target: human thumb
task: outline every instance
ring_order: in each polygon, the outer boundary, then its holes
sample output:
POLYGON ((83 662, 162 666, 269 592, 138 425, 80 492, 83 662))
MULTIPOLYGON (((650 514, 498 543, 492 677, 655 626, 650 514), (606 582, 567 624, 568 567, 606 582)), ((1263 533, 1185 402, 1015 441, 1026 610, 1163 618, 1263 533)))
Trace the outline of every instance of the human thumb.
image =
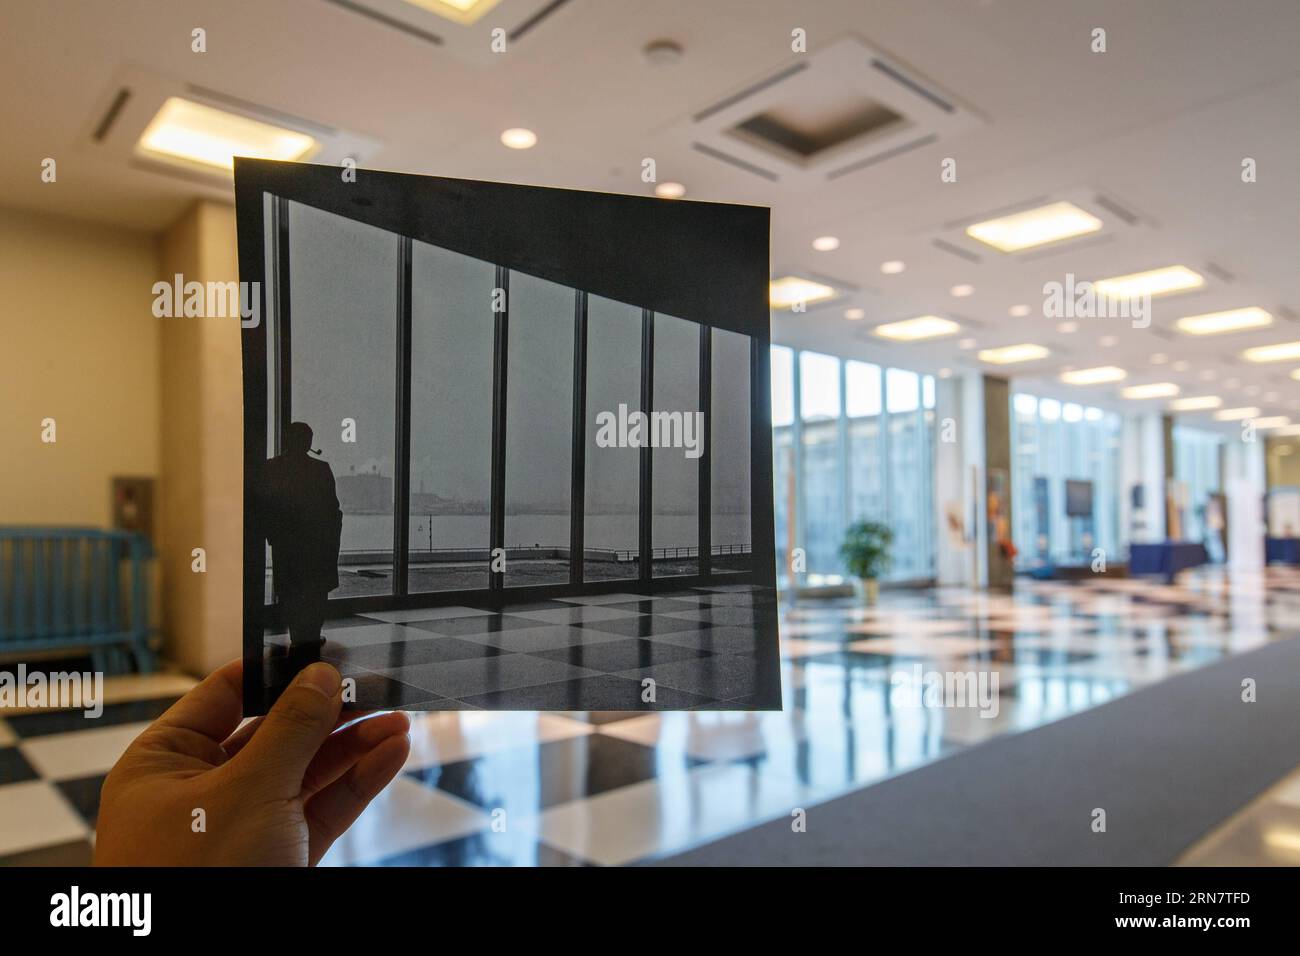
POLYGON ((295 796, 299 793, 307 767, 335 726, 342 706, 341 678, 334 666, 318 661, 303 669, 281 695, 243 749, 231 761, 232 769, 255 775, 258 782, 271 788, 282 797, 295 796))

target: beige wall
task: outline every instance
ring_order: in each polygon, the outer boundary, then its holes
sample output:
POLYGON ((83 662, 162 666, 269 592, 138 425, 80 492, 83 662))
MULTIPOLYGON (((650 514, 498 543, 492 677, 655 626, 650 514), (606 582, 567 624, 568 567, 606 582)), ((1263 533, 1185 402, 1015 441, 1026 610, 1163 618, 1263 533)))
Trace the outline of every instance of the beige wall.
MULTIPOLYGON (((165 478, 161 506, 166 647, 168 655, 189 671, 205 673, 240 654, 242 609, 242 402, 239 322, 232 318, 166 318, 161 321, 162 472, 165 478), (206 551, 206 573, 193 573, 191 554, 195 547, 206 551)), ((234 209, 211 202, 197 202, 160 240, 162 277, 182 274, 185 281, 222 282, 238 280, 234 209)))
POLYGON ((1282 437, 1271 437, 1266 439, 1266 464, 1267 486, 1271 488, 1285 486, 1300 487, 1300 440, 1282 437))
POLYGON ((0 323, 0 499, 0 524, 109 525, 111 475, 158 476, 160 471, 159 322, 151 316, 152 288, 158 273, 157 241, 151 235, 0 208, 0 286, 5 314, 0 323), (41 442, 41 420, 48 417, 56 420, 57 442, 41 442))
POLYGON ((239 323, 230 318, 155 318, 153 283, 180 273, 188 280, 223 282, 238 279, 233 207, 199 201, 162 237, 0 208, 0 283, 5 307, 0 352, 0 523, 107 526, 111 523, 110 478, 116 475, 148 476, 157 479, 155 535, 158 551, 154 618, 163 624, 163 657, 201 674, 239 655, 242 581, 242 404, 239 323), (191 551, 198 546, 206 550, 207 572, 191 571, 191 551), (55 419, 57 442, 41 442, 41 421, 55 419))

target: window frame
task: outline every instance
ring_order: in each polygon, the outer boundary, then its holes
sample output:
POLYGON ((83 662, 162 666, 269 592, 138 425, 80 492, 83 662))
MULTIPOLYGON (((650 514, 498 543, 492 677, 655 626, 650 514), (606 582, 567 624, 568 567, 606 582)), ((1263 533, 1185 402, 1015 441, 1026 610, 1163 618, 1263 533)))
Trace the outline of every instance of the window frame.
MULTIPOLYGON (((467 596, 495 605, 569 595, 613 593, 633 587, 648 592, 717 585, 774 583, 775 577, 752 564, 748 570, 713 571, 711 566, 712 402, 712 325, 675 315, 700 329, 698 354, 699 410, 705 412, 701 456, 697 459, 699 490, 696 533, 698 565, 695 574, 655 576, 652 562, 653 487, 651 479, 654 448, 642 447, 638 499, 638 577, 586 582, 584 576, 586 451, 588 348, 588 291, 573 287, 574 355, 572 410, 569 432, 571 471, 568 581, 540 585, 506 586, 504 571, 489 572, 487 588, 428 591, 409 590, 409 539, 411 474, 412 250, 416 238, 389 230, 398 242, 396 333, 396 378, 392 588, 390 593, 329 598, 330 615, 464 604, 467 596)), ((264 376, 268 352, 276 359, 274 382, 261 382, 275 424, 272 453, 281 452, 281 436, 292 419, 291 384, 292 292, 289 274, 289 201, 339 215, 336 210, 267 190, 267 218, 259 217, 255 227, 269 244, 268 268, 274 277, 267 322, 245 331, 254 333, 252 355, 260 354, 264 376)), ((503 553, 505 546, 506 459, 510 278, 512 269, 496 263, 496 287, 505 290, 504 308, 494 311, 489 553, 503 553)), ((752 490, 771 486, 771 440, 765 417, 753 413, 769 400, 770 388, 769 340, 730 329, 748 340, 750 367, 749 405, 751 484, 750 556, 763 555, 761 510, 773 504, 752 490)), ((641 390, 643 409, 653 409, 654 311, 642 307, 641 390)), ((261 602, 265 621, 278 624, 279 604, 261 602)), ((245 375, 257 373, 246 364, 245 375)), ((269 410, 261 409, 264 424, 269 410)))

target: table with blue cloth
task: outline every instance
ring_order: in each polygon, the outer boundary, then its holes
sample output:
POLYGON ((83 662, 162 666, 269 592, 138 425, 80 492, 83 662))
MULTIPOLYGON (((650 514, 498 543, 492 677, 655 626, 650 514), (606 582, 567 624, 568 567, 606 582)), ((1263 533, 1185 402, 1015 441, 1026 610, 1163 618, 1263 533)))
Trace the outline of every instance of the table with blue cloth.
POLYGON ((1203 544, 1197 542, 1167 541, 1155 543, 1130 544, 1128 576, 1162 575, 1168 583, 1173 583, 1177 574, 1182 570, 1208 563, 1208 554, 1203 544))
POLYGON ((1275 562, 1293 565, 1300 564, 1300 538, 1291 537, 1283 538, 1267 537, 1266 542, 1266 564, 1275 562))

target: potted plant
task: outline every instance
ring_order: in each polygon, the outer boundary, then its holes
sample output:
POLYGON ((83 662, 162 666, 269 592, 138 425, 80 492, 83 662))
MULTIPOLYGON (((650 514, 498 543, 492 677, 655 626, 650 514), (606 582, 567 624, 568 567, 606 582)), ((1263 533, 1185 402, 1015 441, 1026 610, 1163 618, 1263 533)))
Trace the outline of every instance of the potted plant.
POLYGON ((850 573, 861 582, 862 595, 865 603, 874 604, 878 598, 879 588, 879 576, 888 569, 890 561, 889 549, 893 538, 892 530, 883 523, 871 521, 860 521, 848 526, 840 552, 850 573))

